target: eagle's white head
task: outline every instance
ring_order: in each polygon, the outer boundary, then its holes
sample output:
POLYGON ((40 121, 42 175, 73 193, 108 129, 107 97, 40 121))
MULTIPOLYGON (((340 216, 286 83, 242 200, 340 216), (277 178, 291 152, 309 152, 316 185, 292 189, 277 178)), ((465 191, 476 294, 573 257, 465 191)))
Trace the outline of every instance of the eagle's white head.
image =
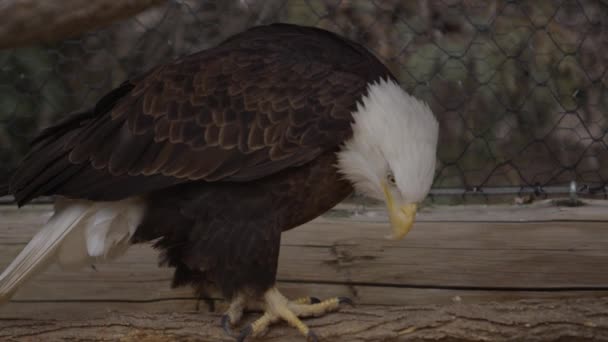
POLYGON ((418 203, 422 201, 429 192, 434 175, 438 134, 438 123, 429 107, 404 91, 398 84, 391 80, 382 80, 369 85, 368 92, 357 105, 357 109, 354 113, 353 134, 352 138, 346 142, 338 155, 338 168, 354 185, 356 191, 373 198, 385 201, 393 229, 392 238, 400 239, 408 233, 414 221, 418 203))

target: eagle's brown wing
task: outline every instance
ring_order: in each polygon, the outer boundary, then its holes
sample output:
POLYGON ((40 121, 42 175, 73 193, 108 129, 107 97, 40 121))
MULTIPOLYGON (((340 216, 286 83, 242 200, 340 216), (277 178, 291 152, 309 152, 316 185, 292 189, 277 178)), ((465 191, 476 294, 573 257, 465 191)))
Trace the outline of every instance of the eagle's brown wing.
POLYGON ((125 83, 100 100, 93 110, 70 117, 45 131, 35 141, 32 150, 17 170, 11 184, 11 191, 21 205, 36 196, 56 194, 95 200, 114 200, 145 193, 175 184, 198 180, 213 181, 223 180, 246 181, 270 175, 288 167, 300 165, 313 159, 325 150, 334 148, 351 135, 351 114, 368 83, 381 77, 391 77, 386 69, 362 47, 321 30, 298 28, 286 25, 273 25, 251 30, 232 38, 215 48, 185 57, 154 69, 142 76, 125 83))

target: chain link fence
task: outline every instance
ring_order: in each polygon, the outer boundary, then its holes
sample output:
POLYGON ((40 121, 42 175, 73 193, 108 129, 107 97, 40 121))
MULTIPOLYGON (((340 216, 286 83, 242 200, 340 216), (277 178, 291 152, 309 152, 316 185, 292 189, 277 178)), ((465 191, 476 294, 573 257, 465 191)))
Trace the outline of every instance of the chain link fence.
POLYGON ((10 171, 27 150, 27 141, 39 130, 63 115, 90 106, 102 95, 125 79, 176 57, 214 46, 225 38, 250 26, 280 21, 322 27, 360 42, 375 52, 396 74, 407 91, 428 102, 440 121, 441 129, 436 178, 431 199, 436 202, 455 203, 472 198, 526 201, 526 196, 577 195, 605 198, 608 173, 608 2, 597 0, 562 1, 556 0, 512 1, 484 0, 342 0, 185 0, 172 1, 100 30, 55 43, 0 51, 0 184, 6 181, 10 171))

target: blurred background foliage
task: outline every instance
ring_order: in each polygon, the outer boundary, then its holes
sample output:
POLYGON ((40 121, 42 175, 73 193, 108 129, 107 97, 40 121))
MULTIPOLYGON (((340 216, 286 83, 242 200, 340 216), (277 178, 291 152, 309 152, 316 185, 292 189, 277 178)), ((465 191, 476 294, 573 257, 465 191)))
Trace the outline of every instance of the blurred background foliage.
POLYGON ((134 76, 159 63, 215 45, 227 37, 255 25, 280 21, 321 27, 342 34, 367 46, 383 59, 401 81, 405 89, 428 102, 441 122, 441 134, 435 188, 479 189, 510 186, 517 187, 565 184, 573 180, 604 192, 608 176, 608 73, 608 2, 598 0, 558 1, 440 0, 185 0, 172 1, 100 30, 55 43, 0 51, 0 184, 6 181, 10 171, 27 150, 27 142, 38 131, 64 115, 92 105, 98 98, 130 76, 134 76))

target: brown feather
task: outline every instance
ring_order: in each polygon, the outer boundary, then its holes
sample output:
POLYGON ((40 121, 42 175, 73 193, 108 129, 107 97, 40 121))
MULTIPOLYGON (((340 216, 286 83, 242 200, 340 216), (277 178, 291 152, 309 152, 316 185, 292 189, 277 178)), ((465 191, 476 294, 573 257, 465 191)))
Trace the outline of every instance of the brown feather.
POLYGON ((258 27, 232 37, 215 48, 193 54, 155 68, 125 83, 100 100, 94 110, 76 115, 42 133, 36 141, 36 146, 22 164, 13 177, 11 189, 23 203, 36 196, 56 194, 99 199, 136 195, 161 186, 200 180, 209 182, 258 179, 312 160, 328 149, 336 148, 351 135, 351 113, 357 101, 366 93, 366 85, 383 77, 395 78, 374 56, 361 46, 323 30, 286 25, 272 25, 258 27), (64 169, 69 178, 51 182, 56 172, 64 169), (135 182, 126 189, 113 189, 130 179, 135 182), (52 189, 42 186, 47 183, 53 184, 52 189), (81 177, 95 177, 88 180, 81 177))

